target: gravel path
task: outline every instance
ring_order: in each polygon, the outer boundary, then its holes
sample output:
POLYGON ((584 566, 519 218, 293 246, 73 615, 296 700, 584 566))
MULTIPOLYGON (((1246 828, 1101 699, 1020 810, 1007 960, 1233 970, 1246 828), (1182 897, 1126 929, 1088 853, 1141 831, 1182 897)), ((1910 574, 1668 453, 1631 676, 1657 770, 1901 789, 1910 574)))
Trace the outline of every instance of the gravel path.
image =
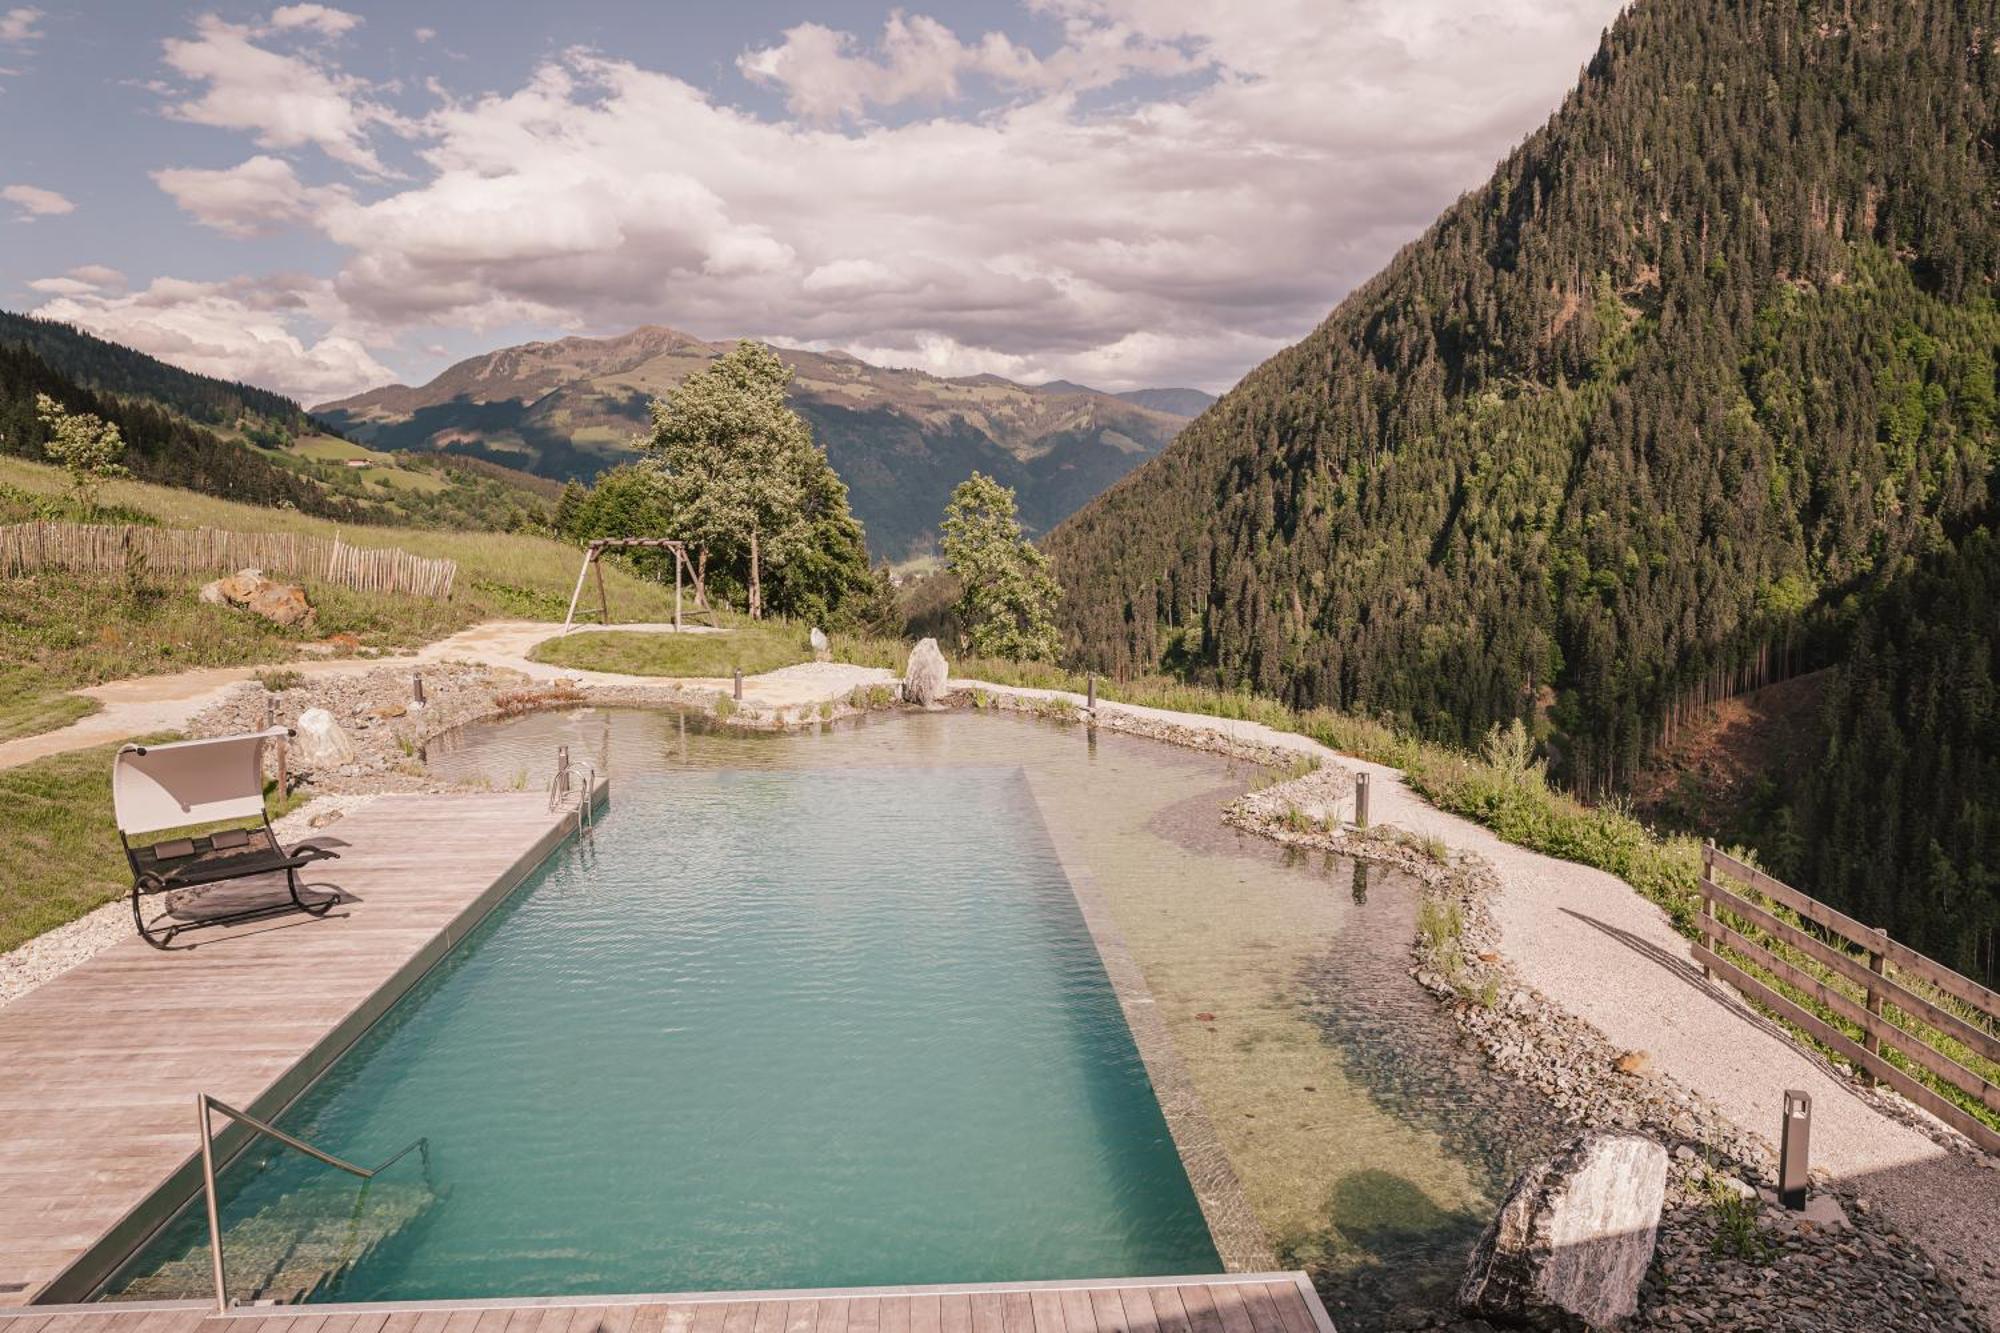
MULTIPOLYGON (((1594 1025, 1616 1046, 1647 1051, 1659 1070, 1712 1100, 1737 1126, 1775 1142, 1784 1090, 1805 1089, 1813 1100, 1812 1162, 1816 1170, 1848 1182, 1923 1245, 1933 1263, 1951 1273, 1993 1328, 2000 1324, 2000 1160, 1963 1147, 1955 1152, 1915 1126, 1924 1116, 1898 1099, 1865 1092, 1798 1047, 1721 983, 1707 983, 1665 913, 1611 874, 1513 846, 1478 824, 1434 808, 1406 786, 1398 770, 1335 752, 1311 739, 1250 723, 1100 701, 1099 716, 1120 715, 1148 726, 1221 734, 1239 743, 1307 754, 1371 776, 1371 819, 1487 858, 1501 883, 1491 909, 1502 934, 1501 949, 1520 975, 1558 1007, 1594 1025)), ((954 679, 952 687, 1081 704, 1083 697, 1058 691, 1018 689, 954 679)))
MULTIPOLYGON (((63 728, 0 743, 0 768, 158 732, 184 729, 194 717, 225 702, 234 688, 267 670, 294 670, 309 678, 361 675, 387 666, 416 667, 433 663, 462 662, 509 670, 535 681, 574 680, 586 687, 723 692, 733 688, 731 678, 671 678, 578 670, 530 661, 527 655, 536 645, 560 633, 561 624, 526 621, 484 622, 413 652, 385 658, 305 659, 276 666, 213 668, 117 681, 76 691, 103 704, 100 711, 63 728)), ((804 663, 745 679, 745 703, 758 708, 796 708, 843 696, 855 686, 882 683, 895 679, 891 671, 835 663, 804 663)), ((612 629, 669 631, 671 626, 617 625, 612 629)), ((719 633, 706 627, 688 626, 683 633, 719 633)), ((574 632, 592 632, 596 627, 579 627, 574 632)))

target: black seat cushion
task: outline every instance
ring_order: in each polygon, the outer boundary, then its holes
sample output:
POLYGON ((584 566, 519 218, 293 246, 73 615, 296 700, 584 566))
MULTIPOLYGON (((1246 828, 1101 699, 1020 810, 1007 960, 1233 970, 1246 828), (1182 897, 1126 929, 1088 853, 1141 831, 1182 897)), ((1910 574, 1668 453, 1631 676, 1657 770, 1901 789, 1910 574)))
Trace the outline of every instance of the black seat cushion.
POLYGON ((161 889, 203 884, 295 868, 337 855, 322 848, 303 846, 294 853, 285 852, 266 829, 234 829, 195 838, 171 839, 151 846, 132 849, 134 863, 140 877, 157 880, 161 889))

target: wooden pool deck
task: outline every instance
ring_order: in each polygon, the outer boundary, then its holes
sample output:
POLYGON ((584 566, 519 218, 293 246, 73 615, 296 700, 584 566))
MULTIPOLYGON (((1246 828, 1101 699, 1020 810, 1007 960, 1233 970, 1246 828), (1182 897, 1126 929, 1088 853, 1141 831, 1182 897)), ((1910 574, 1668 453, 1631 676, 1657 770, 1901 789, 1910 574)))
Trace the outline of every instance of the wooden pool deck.
POLYGON ((719 1293, 594 1298, 241 1308, 219 1315, 208 1305, 94 1306, 0 1311, 0 1333, 1336 1333, 1306 1276, 1297 1272, 1094 1281, 755 1293, 719 1293))
MULTIPOLYGON (((144 1238, 160 1221, 155 1191, 171 1180, 182 1197, 192 1197, 200 1182, 194 1097, 201 1091, 253 1114, 274 1115, 563 840, 576 821, 575 811, 552 813, 541 793, 384 797, 315 835, 344 843, 342 859, 311 868, 305 882, 339 887, 344 900, 323 920, 298 914, 184 935, 166 952, 133 937, 107 949, 0 1010, 0 1307, 84 1298, 102 1276, 85 1256, 144 1238)), ((3 1333, 38 1333, 39 1327, 9 1319, 3 1333)), ((48 1333, 66 1333, 82 1316, 65 1314, 48 1333)), ((138 1327, 117 1314, 104 1329, 138 1327)))

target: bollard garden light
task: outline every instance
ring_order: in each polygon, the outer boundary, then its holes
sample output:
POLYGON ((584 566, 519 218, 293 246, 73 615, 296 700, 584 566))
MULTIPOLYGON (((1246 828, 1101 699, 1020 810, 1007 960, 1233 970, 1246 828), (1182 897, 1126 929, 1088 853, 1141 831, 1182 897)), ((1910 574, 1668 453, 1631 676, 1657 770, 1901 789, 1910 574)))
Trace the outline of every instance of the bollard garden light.
POLYGON ((1807 1200, 1811 1111, 1811 1098, 1802 1090, 1785 1090, 1784 1095, 1778 1197, 1782 1206, 1794 1211, 1804 1211, 1807 1200))

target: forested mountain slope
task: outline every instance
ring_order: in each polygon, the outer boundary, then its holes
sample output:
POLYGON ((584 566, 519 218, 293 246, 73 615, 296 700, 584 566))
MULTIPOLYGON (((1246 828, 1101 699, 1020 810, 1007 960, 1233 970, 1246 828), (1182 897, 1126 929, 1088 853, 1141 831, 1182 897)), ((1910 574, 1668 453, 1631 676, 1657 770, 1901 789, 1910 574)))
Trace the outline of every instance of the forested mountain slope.
MULTIPOLYGON (((1472 742, 1494 721, 1526 715, 1549 741, 1558 774, 1589 792, 1616 789, 1681 700, 1716 683, 1847 661, 1830 710, 1921 748, 1937 741, 1895 682, 1944 670, 1932 657, 1884 654, 1895 605, 1932 607, 1966 643, 1951 687, 1992 755, 1995 663, 1972 646, 1996 608, 1911 581, 1918 568, 1941 589, 1976 588, 1959 547, 1994 517, 1996 96, 2000 5, 1923 0, 1839 0, 1779 5, 1716 0, 1640 0, 1615 25, 1559 113, 1306 339, 1259 368, 1145 466, 1050 536, 1073 645, 1092 665, 1125 672, 1168 662, 1218 682, 1398 717, 1432 735, 1472 742)), ((1850 786, 1866 763, 1848 727, 1811 786, 1779 803, 1796 830, 1847 819, 1850 840, 1895 844, 1908 829, 1868 824, 1850 786)), ((1961 883, 1993 871, 1948 841, 1954 801, 2000 816, 1993 774, 1958 755, 1948 767, 1973 790, 1926 788, 1941 859, 1961 883)), ((1868 863, 1919 875, 1913 846, 1868 863)), ((1784 868, 1829 875, 1822 848, 1784 868)))
MULTIPOLYGON (((120 462, 139 478, 266 506, 282 505, 351 520, 363 518, 363 508, 270 461, 261 451, 226 437, 137 388, 152 377, 122 372, 109 378, 127 387, 125 392, 93 388, 53 366, 40 352, 48 345, 9 341, 18 328, 12 316, 0 329, 0 452, 40 460, 47 431, 37 412, 38 395, 46 394, 71 412, 90 412, 118 425, 125 447, 120 462)), ((182 382, 163 375, 153 388, 165 390, 169 402, 195 401, 222 412, 221 397, 177 398, 174 391, 187 387, 199 393, 205 377, 189 376, 182 382)), ((141 354, 93 339, 96 346, 147 361, 141 354)), ((107 357, 114 370, 131 371, 131 366, 107 357)), ((155 361, 161 372, 185 374, 155 361)))
POLYGON ((108 342, 63 323, 0 311, 0 342, 26 347, 56 372, 83 388, 127 398, 144 398, 200 424, 221 428, 254 427, 261 423, 288 433, 302 432, 309 426, 303 408, 290 398, 243 384, 185 371, 120 344, 108 342))
POLYGON ((120 462, 141 479, 266 506, 283 506, 348 521, 506 530, 547 520, 557 487, 474 459, 416 458, 376 453, 323 434, 298 403, 281 395, 194 373, 62 324, 0 311, 0 452, 40 460, 47 430, 37 411, 38 395, 47 394, 69 411, 93 413, 118 425, 125 447, 120 462))

